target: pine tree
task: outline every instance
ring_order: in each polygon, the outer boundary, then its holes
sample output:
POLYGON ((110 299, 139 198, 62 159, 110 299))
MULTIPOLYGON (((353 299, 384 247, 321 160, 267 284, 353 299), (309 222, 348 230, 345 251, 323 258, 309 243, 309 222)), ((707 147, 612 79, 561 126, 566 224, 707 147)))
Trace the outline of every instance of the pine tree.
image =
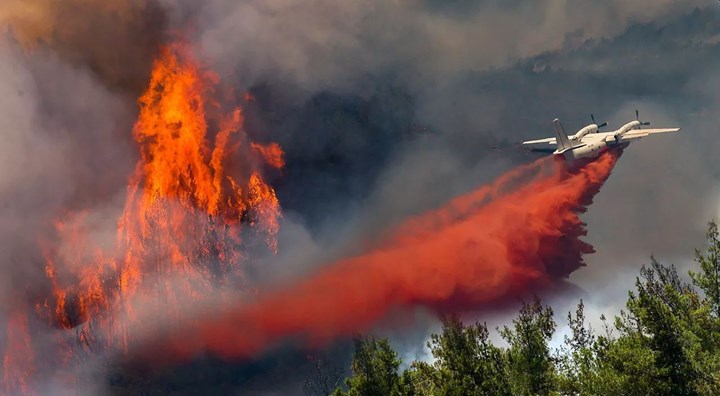
POLYGON ((355 339, 355 348, 351 366, 353 375, 346 380, 347 392, 337 389, 334 395, 363 396, 399 396, 403 394, 399 372, 401 361, 387 339, 379 340, 371 336, 355 339))
POLYGON ((532 302, 523 304, 518 317, 513 320, 514 328, 504 327, 501 332, 502 337, 509 343, 510 347, 507 351, 507 369, 513 395, 548 395, 555 389, 555 371, 554 360, 550 352, 549 342, 556 328, 556 324, 553 319, 553 310, 549 307, 543 307, 537 296, 532 302))
POLYGON ((493 345, 489 340, 489 332, 485 324, 476 323, 465 327, 457 316, 452 315, 444 318, 442 332, 431 336, 431 340, 427 345, 431 350, 435 360, 432 366, 416 366, 428 381, 433 395, 500 395, 510 395, 509 384, 505 376, 505 364, 501 349, 493 345))

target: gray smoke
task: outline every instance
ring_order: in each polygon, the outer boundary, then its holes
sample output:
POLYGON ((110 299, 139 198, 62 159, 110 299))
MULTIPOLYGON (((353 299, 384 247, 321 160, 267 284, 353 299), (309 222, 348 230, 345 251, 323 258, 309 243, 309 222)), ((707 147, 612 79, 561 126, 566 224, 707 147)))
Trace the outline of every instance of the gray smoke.
MULTIPOLYGON (((61 382, 55 377, 58 353, 53 341, 57 333, 36 317, 33 311, 35 304, 42 304, 52 298, 50 285, 45 274, 45 260, 39 243, 52 237, 54 221, 65 211, 74 209, 103 210, 105 205, 112 205, 114 197, 121 192, 128 173, 132 168, 133 155, 127 139, 118 137, 117 128, 128 129, 134 114, 134 106, 112 93, 87 70, 68 65, 51 52, 41 49, 27 57, 8 37, 0 37, 0 125, 3 141, 0 145, 0 194, 0 249, 4 252, 0 264, 0 325, 4 334, 8 318, 16 311, 28 314, 37 371, 31 385, 45 395, 51 388, 56 395, 65 392, 61 382)), ((0 347, 4 354, 6 340, 3 336, 0 347)), ((71 366, 70 370, 81 370, 71 366)))
MULTIPOLYGON (((272 284, 305 274, 334 258, 362 250, 380 231, 490 180, 507 169, 533 158, 516 145, 522 140, 551 135, 550 120, 560 116, 568 130, 586 125, 591 112, 615 127, 634 117, 634 108, 655 125, 683 126, 682 135, 643 140, 630 147, 586 216, 590 241, 598 251, 570 280, 584 289, 588 309, 609 313, 623 303, 634 274, 652 252, 662 260, 688 265, 694 247, 702 247, 706 221, 717 215, 718 176, 715 169, 720 81, 720 16, 717 2, 656 0, 638 1, 489 0, 301 1, 165 0, 114 16, 78 4, 53 9, 39 21, 64 22, 64 30, 25 53, 5 35, 0 49, 0 126, 4 139, 0 146, 1 236, 4 259, 0 261, 0 296, 6 308, 14 298, 38 299, 48 290, 36 241, 63 208, 85 208, 94 213, 112 213, 122 202, 125 183, 137 155, 129 137, 136 110, 135 97, 146 78, 155 48, 179 29, 187 33, 201 58, 239 92, 249 90, 257 98, 247 106, 248 130, 259 141, 278 141, 287 152, 287 168, 272 181, 286 210, 278 257, 263 258, 253 270, 258 282, 272 284)), ((253 367, 225 367, 228 377, 239 370, 248 375, 254 389, 279 389, 299 393, 302 385, 296 377, 280 386, 289 365, 303 360, 285 355, 253 367)), ((437 325, 418 313, 417 340, 437 325)), ((404 356, 416 356, 410 341, 402 346, 404 356)), ((0 17, 10 8, 0 5, 0 17)))

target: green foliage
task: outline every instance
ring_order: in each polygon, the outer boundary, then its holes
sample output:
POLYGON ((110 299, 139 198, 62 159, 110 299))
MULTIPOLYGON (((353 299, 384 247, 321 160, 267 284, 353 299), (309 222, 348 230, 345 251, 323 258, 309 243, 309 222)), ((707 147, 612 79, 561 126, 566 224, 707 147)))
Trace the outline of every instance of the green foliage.
POLYGON ((600 372, 602 368, 599 364, 598 355, 605 352, 605 339, 596 337, 592 328, 585 323, 584 303, 581 299, 578 305, 574 316, 569 311, 567 318, 571 332, 570 336, 565 336, 564 345, 557 353, 556 361, 558 374, 558 390, 563 394, 603 394, 608 382, 600 380, 600 372))
POLYGON ((548 343, 552 337, 556 328, 556 324, 553 319, 553 310, 549 307, 543 307, 537 296, 531 303, 524 303, 517 318, 513 320, 514 328, 504 327, 500 332, 501 336, 508 342, 510 346, 506 353, 509 379, 513 395, 547 395, 551 393, 555 384, 555 367, 548 343))
POLYGON ((355 339, 355 348, 351 368, 354 375, 346 380, 348 391, 336 390, 335 395, 362 396, 392 396, 405 394, 401 390, 401 379, 398 373, 401 361, 386 339, 378 340, 373 337, 355 339))
POLYGON ((707 235, 709 246, 706 253, 702 253, 699 249, 695 251, 696 261, 701 267, 701 272, 690 271, 690 275, 694 283, 703 291, 715 317, 720 317, 720 242, 717 223, 713 221, 709 223, 707 235))
POLYGON ((625 309, 610 323, 602 315, 603 331, 599 335, 586 323, 585 306, 581 300, 574 313, 567 314, 569 332, 561 347, 553 351, 548 344, 556 329, 551 308, 542 305, 539 298, 523 305, 511 327, 506 326, 499 330, 509 347, 502 348, 492 344, 486 324, 464 325, 456 315, 443 318, 442 332, 432 335, 428 345, 434 358, 434 362, 415 362, 406 370, 399 374, 400 361, 387 340, 363 339, 357 342, 352 365, 353 376, 347 380, 348 392, 336 391, 336 395, 438 395, 442 396, 479 395, 720 395, 720 237, 717 224, 711 221, 707 235, 708 246, 705 251, 696 251, 696 261, 700 268, 698 272, 690 272, 691 283, 684 282, 674 266, 662 264, 652 257, 649 265, 642 267, 633 291, 629 291, 625 309))
POLYGON ((489 340, 489 333, 485 324, 476 323, 470 326, 464 326, 457 316, 450 316, 443 319, 442 333, 432 335, 430 341, 427 346, 431 349, 435 362, 432 369, 425 368, 433 394, 450 396, 471 395, 510 395, 509 386, 505 374, 505 363, 502 350, 492 344, 489 340))

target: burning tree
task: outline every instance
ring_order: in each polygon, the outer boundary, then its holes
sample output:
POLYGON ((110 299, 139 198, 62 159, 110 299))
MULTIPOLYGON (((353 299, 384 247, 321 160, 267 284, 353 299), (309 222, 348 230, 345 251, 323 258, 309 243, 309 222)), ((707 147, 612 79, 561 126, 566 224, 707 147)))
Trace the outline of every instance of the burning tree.
MULTIPOLYGON (((52 232, 39 242, 46 259, 45 270, 53 295, 36 304, 35 312, 54 328, 76 329, 74 337, 58 336, 58 349, 77 355, 94 351, 128 351, 138 327, 151 325, 165 325, 183 320, 188 303, 199 304, 212 302, 229 285, 250 289, 244 278, 244 269, 249 258, 245 249, 259 237, 274 253, 281 211, 274 189, 265 182, 261 173, 262 167, 280 168, 284 165, 282 149, 276 144, 265 145, 250 141, 243 127, 243 112, 239 106, 225 112, 222 102, 215 100, 219 77, 202 68, 185 45, 178 43, 163 48, 154 64, 149 86, 139 100, 140 113, 132 133, 141 153, 135 171, 129 178, 124 209, 118 220, 114 247, 108 249, 95 244, 85 211, 60 214, 52 232)), ((5 392, 31 394, 28 382, 34 370, 32 348, 27 311, 20 308, 8 323, 8 344, 3 361, 5 392)))

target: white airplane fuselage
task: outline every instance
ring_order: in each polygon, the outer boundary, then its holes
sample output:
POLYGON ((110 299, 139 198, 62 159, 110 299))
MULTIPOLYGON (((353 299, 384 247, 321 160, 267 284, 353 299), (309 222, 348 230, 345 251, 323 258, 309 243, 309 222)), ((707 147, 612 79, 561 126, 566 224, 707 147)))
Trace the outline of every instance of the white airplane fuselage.
POLYGON ((630 121, 615 131, 600 132, 599 128, 606 125, 604 122, 601 126, 591 124, 586 126, 573 135, 568 136, 559 120, 555 118, 553 122, 556 137, 523 142, 524 145, 533 145, 541 144, 556 145, 555 149, 549 148, 533 148, 534 151, 549 152, 556 156, 561 156, 570 161, 595 158, 607 150, 624 148, 634 141, 650 135, 673 132, 677 132, 681 128, 641 129, 650 123, 637 120, 630 121))
POLYGON ((628 141, 623 142, 619 139, 628 132, 638 128, 642 125, 639 121, 631 121, 615 131, 607 132, 599 132, 597 125, 589 125, 579 131, 574 135, 568 138, 577 145, 568 150, 564 150, 559 148, 552 154, 562 156, 567 160, 577 160, 597 157, 604 152, 610 149, 617 149, 627 147, 630 142, 628 141))

